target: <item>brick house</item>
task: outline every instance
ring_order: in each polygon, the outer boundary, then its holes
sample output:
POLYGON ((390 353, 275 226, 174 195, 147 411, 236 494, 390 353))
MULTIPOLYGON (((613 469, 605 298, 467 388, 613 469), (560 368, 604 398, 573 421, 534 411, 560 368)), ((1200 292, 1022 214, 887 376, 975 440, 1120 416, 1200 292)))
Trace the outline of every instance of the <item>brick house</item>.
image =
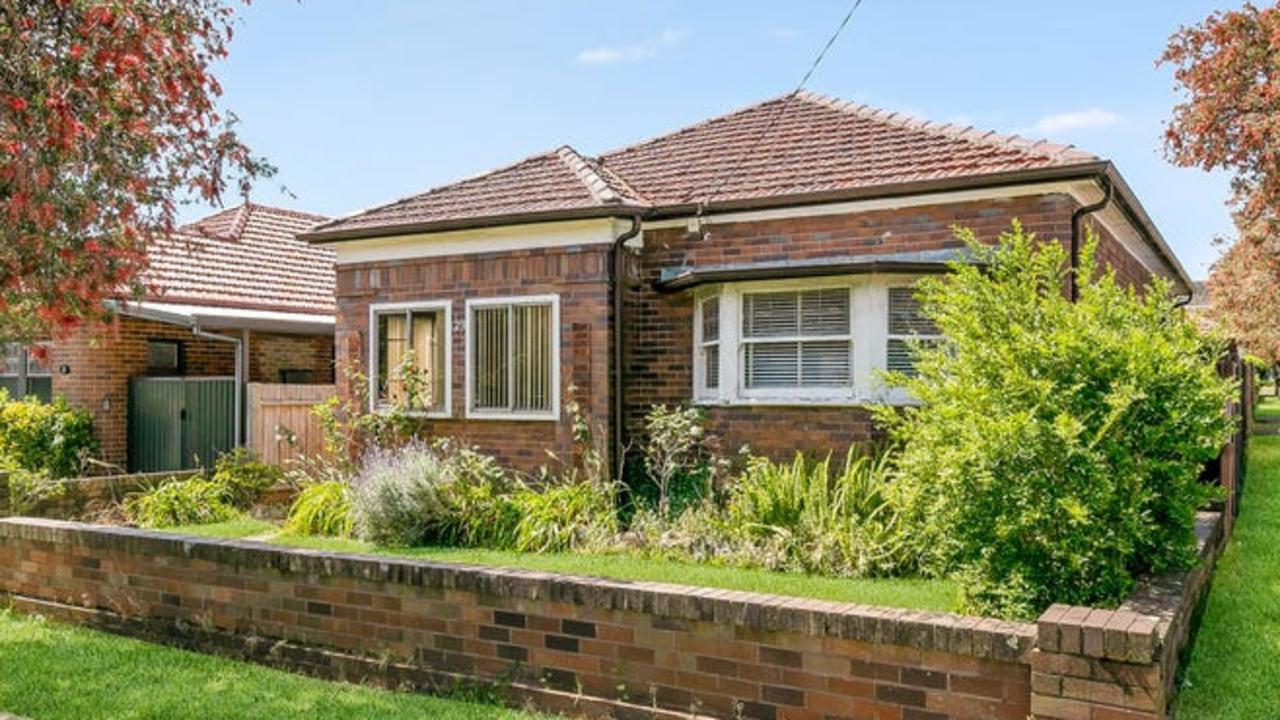
POLYGON ((70 337, 48 343, 47 359, 39 360, 25 348, 9 345, 2 381, 12 395, 63 396, 73 406, 90 410, 100 445, 100 459, 109 465, 139 470, 163 470, 213 460, 212 455, 242 441, 244 383, 333 383, 334 268, 332 250, 299 241, 295 235, 327 218, 256 204, 243 204, 181 227, 171 238, 151 245, 146 280, 153 291, 143 299, 116 302, 117 321, 107 328, 85 328, 70 337), (130 447, 144 441, 132 423, 147 424, 152 447, 132 453, 130 447), (189 386, 185 401, 179 386, 189 386))
POLYGON ((1041 237, 1070 244, 1076 223, 1100 234, 1100 257, 1130 283, 1166 276, 1179 294, 1191 291, 1188 277, 1112 163, 1070 147, 921 121, 806 92, 777 98, 592 158, 565 146, 490 172, 318 226, 301 236, 337 253, 337 362, 368 373, 373 405, 397 391, 389 370, 408 355, 429 372, 430 390, 418 409, 426 433, 463 437, 512 466, 529 469, 571 449, 573 431, 563 411, 571 389, 589 421, 613 440, 613 455, 638 433, 644 413, 655 403, 697 403, 729 451, 745 444, 768 455, 836 451, 875 436, 866 405, 909 401, 900 389, 883 386, 878 369, 911 370, 908 337, 934 333, 913 300, 911 284, 963 255, 952 226, 964 225, 991 240, 1016 218, 1041 237))

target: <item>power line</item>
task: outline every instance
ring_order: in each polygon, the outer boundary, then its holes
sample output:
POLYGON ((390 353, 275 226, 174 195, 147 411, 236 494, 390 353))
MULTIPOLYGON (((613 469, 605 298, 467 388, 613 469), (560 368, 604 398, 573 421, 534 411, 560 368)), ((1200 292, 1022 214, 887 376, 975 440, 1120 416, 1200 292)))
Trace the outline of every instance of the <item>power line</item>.
MULTIPOLYGON (((846 28, 864 0, 855 0, 843 18, 793 90, 782 98, 772 117, 760 133, 740 156, 729 172, 723 174, 714 188, 704 195, 704 199, 699 204, 697 215, 701 216, 704 206, 720 192, 729 178, 737 174, 745 160, 763 140, 781 117, 792 98, 802 91, 829 51, 846 28)), ((691 199, 694 193, 691 192, 681 199, 681 203, 691 199)))

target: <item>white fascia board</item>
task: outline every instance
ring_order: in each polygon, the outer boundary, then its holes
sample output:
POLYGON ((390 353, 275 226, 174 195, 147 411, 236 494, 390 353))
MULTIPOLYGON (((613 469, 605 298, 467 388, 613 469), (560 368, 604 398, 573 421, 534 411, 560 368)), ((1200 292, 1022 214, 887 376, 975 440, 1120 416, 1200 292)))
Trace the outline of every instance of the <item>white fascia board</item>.
POLYGON ((126 303, 119 309, 123 314, 177 324, 192 325, 207 329, 242 328, 301 333, 334 333, 335 319, 333 315, 264 310, 143 301, 126 303))
MULTIPOLYGON (((1056 181, 1048 182, 930 193, 776 208, 707 214, 701 219, 706 223, 749 222, 848 214, 998 199, 1031 195, 1072 194, 1097 184, 1087 181, 1056 181)), ((690 216, 645 222, 645 229, 687 228, 697 218, 690 216)))
POLYGON ((336 242, 329 245, 335 250, 337 266, 422 258, 501 252, 540 248, 551 248, 612 243, 620 226, 617 220, 610 218, 501 226, 466 230, 412 234, 336 242))

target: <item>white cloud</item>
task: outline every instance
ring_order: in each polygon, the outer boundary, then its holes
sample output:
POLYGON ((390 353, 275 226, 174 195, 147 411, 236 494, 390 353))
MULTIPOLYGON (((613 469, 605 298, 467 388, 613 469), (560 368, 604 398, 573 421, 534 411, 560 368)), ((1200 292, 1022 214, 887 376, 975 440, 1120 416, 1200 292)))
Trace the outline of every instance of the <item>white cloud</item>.
POLYGON ((1085 129, 1099 128, 1117 124, 1122 118, 1118 114, 1098 108, 1048 115, 1039 119, 1032 127, 1033 131, 1045 134, 1053 134, 1085 129))
POLYGON ((687 30, 664 29, 658 36, 639 43, 616 46, 604 46, 585 49, 576 56, 576 62, 583 64, 605 64, 622 61, 634 61, 650 58, 658 54, 661 50, 678 44, 688 36, 687 30))

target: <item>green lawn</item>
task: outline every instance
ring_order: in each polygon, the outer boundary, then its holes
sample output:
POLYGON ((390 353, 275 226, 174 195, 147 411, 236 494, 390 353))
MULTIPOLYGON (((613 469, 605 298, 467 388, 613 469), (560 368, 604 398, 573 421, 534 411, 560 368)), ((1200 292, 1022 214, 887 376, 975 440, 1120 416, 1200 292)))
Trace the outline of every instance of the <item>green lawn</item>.
POLYGON ((692 585, 912 609, 954 611, 959 604, 959 587, 951 581, 918 579, 846 579, 645 559, 621 555, 536 554, 487 550, 435 547, 388 550, 355 540, 278 535, 276 526, 261 521, 238 519, 218 524, 172 528, 168 531, 212 537, 259 539, 278 544, 317 549, 491 566, 502 566, 569 574, 692 585))
POLYGON ((485 704, 473 704, 415 694, 397 693, 304 677, 259 666, 151 644, 0 610, 0 714, 7 712, 42 720, 94 718, 139 719, 271 718, 275 720, 329 718, 430 718, 444 720, 533 720, 538 717, 485 704))
MULTIPOLYGON (((1202 623, 1184 672, 1184 684, 1175 702, 1175 716, 1181 720, 1269 720, 1276 717, 1280 707, 1280 436, 1255 436, 1250 443, 1247 479, 1241 514, 1232 540, 1218 563, 1202 623)), ((1267 403, 1268 412, 1280 414, 1280 403, 1271 398, 1267 403)))

